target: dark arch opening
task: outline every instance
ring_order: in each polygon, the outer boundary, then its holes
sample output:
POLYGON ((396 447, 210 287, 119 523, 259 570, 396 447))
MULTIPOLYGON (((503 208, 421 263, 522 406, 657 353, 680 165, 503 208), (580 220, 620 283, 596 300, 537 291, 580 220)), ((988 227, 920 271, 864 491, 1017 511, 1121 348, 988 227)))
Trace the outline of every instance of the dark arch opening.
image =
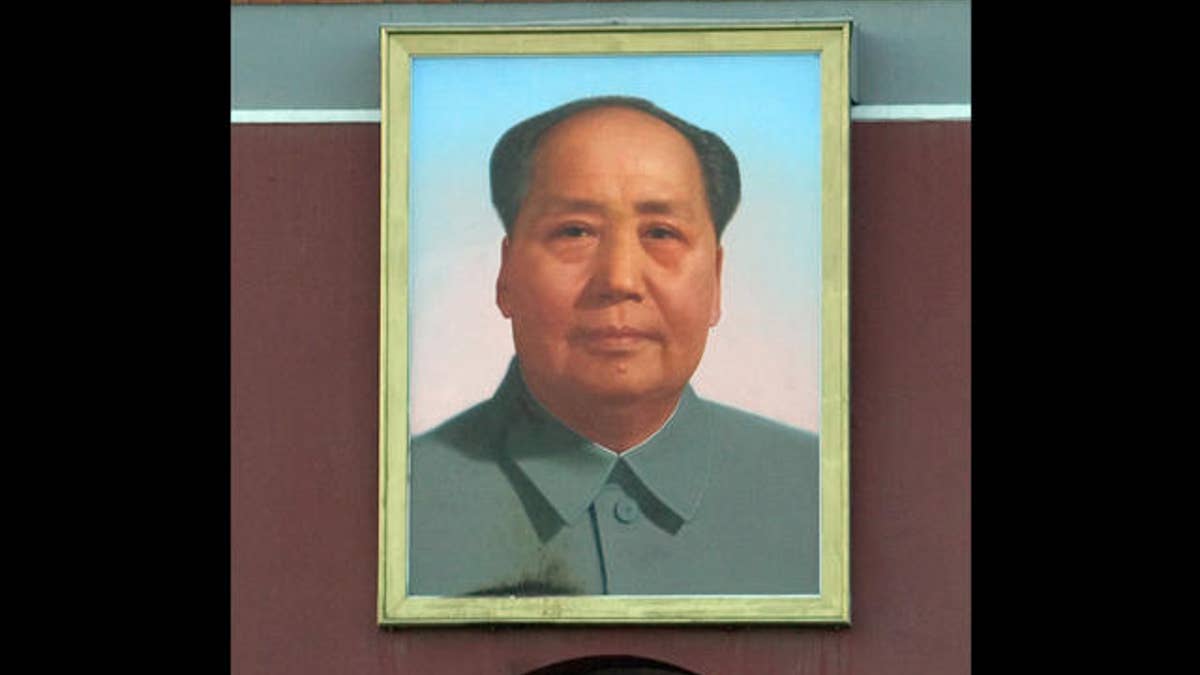
POLYGON ((628 655, 599 655, 572 659, 551 664, 526 673, 525 675, 702 675, 662 661, 628 655))

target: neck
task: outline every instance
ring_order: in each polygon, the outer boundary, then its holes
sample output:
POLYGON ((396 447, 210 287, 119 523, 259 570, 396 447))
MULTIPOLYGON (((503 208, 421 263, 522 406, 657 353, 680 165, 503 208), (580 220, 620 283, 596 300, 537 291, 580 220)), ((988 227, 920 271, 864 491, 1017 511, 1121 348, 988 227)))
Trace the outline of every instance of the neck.
POLYGON ((541 405, 562 423, 580 435, 617 453, 623 452, 640 444, 661 429, 676 409, 682 392, 666 397, 628 401, 599 400, 585 397, 571 398, 544 395, 527 383, 530 392, 541 405))

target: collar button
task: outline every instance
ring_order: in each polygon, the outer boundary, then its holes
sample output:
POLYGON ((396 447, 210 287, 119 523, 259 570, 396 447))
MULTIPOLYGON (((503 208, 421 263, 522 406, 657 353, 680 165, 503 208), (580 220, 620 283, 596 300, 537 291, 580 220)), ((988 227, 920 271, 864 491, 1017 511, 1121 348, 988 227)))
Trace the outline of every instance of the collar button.
POLYGON ((614 509, 614 516, 619 521, 627 524, 635 522, 640 517, 640 511, 636 503, 632 499, 623 496, 617 500, 614 509))

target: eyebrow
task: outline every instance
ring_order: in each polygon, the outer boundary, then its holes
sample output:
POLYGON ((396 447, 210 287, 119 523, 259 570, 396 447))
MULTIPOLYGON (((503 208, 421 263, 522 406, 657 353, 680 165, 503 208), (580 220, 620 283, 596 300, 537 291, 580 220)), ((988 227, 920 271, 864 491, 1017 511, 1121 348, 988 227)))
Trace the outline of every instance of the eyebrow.
POLYGON ((602 203, 584 199, 556 197, 547 198, 547 203, 543 211, 550 212, 582 212, 599 214, 603 214, 606 210, 602 203))
MULTIPOLYGON (((607 210, 604 204, 586 199, 552 197, 547 200, 545 211, 550 212, 576 212, 593 213, 603 215, 607 210)), ((645 200, 635 204, 634 208, 637 213, 644 215, 669 215, 677 213, 686 213, 688 209, 680 208, 676 202, 665 200, 645 200)))
POLYGON ((680 211, 675 203, 669 201, 649 200, 648 201, 640 202, 635 205, 635 209, 639 214, 648 215, 668 215, 676 213, 680 211))

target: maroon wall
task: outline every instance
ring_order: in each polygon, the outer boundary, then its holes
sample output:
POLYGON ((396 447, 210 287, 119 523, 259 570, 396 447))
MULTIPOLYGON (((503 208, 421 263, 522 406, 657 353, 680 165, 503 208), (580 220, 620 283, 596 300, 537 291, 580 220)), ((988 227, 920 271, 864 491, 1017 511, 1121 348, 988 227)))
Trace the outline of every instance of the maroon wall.
POLYGON ((375 623, 377 532, 377 358, 378 334, 379 126, 374 124, 234 125, 231 130, 232 420, 231 492, 232 662, 234 674, 522 673, 555 661, 595 654, 632 654, 667 661, 701 673, 958 674, 970 671, 970 122, 871 122, 852 125, 851 311, 852 627, 845 629, 798 627, 485 627, 382 630, 375 623))

